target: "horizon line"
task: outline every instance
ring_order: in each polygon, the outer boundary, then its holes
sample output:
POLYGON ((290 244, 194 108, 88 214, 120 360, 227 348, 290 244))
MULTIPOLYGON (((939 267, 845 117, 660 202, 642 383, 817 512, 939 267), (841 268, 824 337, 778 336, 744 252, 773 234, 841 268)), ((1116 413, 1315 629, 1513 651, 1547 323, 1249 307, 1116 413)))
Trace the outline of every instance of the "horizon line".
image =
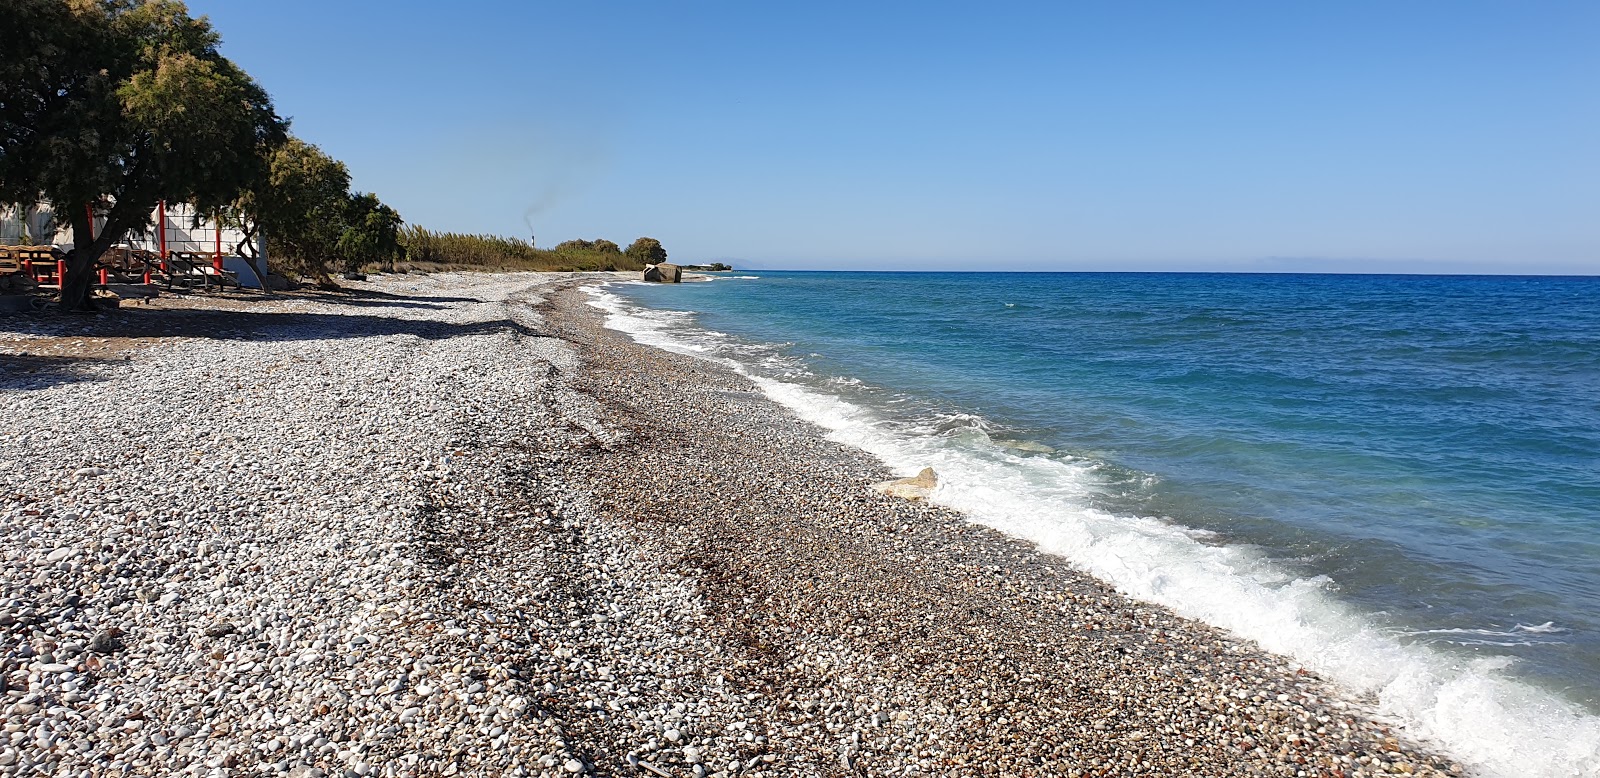
MULTIPOLYGON (((769 267, 762 268, 734 265, 731 271, 704 271, 711 272, 752 271, 757 272, 879 273, 926 274, 1127 274, 1154 275, 1247 275, 1378 276, 1485 278, 1573 278, 1577 279, 1600 278, 1600 271, 1588 273, 1540 272, 1418 272, 1326 271, 1242 270, 1021 270, 1017 269, 977 270, 841 269, 817 269, 769 267)), ((727 259, 713 261, 731 264, 727 259)))

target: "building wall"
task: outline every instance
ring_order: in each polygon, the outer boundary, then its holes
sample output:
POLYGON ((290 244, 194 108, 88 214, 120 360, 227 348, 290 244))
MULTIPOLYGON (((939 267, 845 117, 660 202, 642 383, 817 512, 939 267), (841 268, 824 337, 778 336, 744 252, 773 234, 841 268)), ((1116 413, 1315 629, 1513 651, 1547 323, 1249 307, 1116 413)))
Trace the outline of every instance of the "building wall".
POLYGON ((26 242, 37 245, 54 245, 64 236, 70 243, 71 229, 57 230, 53 215, 49 205, 18 206, 14 205, 2 205, 0 209, 0 245, 15 245, 24 243, 24 237, 29 238, 26 242))
MULTIPOLYGON (((15 245, 23 242, 23 235, 32 236, 31 243, 53 245, 63 250, 70 250, 76 243, 72 228, 63 221, 56 223, 52 208, 48 203, 28 206, 0 206, 0 245, 15 245)), ((166 247, 169 251, 192 252, 210 254, 218 251, 218 229, 214 219, 202 216, 197 219, 194 209, 186 204, 169 204, 166 209, 166 247)), ((123 244, 152 251, 160 251, 159 208, 152 211, 150 227, 145 234, 130 234, 124 238, 123 244)), ((245 236, 242 231, 224 227, 220 232, 221 253, 225 256, 238 254, 235 249, 245 236)), ((104 217, 96 217, 94 226, 97 231, 104 226, 104 217)))

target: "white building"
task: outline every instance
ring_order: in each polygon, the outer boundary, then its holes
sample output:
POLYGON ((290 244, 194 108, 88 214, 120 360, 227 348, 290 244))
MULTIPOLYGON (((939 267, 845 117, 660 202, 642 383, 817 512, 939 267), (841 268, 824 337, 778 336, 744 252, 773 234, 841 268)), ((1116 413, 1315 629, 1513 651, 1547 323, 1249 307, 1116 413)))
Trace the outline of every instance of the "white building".
MULTIPOLYGON (((151 252, 165 259, 181 254, 190 261, 211 262, 219 269, 229 271, 246 287, 259 287, 261 283, 239 252, 240 243, 247 239, 243 231, 232 227, 218 227, 215 218, 198 215, 191 205, 163 203, 152 211, 150 227, 144 233, 130 233, 118 244, 151 252)), ((58 219, 50 203, 27 206, 0 205, 0 245, 51 245, 63 251, 72 250, 77 240, 67 219, 58 219)), ((265 261, 266 253, 265 239, 258 233, 254 239, 256 255, 265 261)), ((105 224, 105 216, 97 216, 93 221, 93 228, 97 233, 105 224)))
MULTIPOLYGON (((124 245, 147 250, 166 256, 173 252, 229 257, 238 255, 237 247, 246 238, 242 230, 226 227, 219 229, 214 219, 203 215, 198 218, 193 208, 186 204, 163 204, 152 211, 152 225, 146 234, 130 234, 123 239, 124 245)), ((0 206, 0 245, 15 245, 25 243, 55 246, 63 251, 70 250, 77 240, 67 219, 57 219, 50 204, 29 206, 0 206)), ((99 216, 93 221, 96 232, 103 227, 106 218, 99 216)))

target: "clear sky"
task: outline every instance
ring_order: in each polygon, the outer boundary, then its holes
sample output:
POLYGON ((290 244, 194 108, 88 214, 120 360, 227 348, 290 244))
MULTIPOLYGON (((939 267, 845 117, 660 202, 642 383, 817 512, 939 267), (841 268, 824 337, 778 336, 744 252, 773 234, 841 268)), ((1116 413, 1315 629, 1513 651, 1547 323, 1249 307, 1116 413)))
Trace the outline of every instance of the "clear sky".
POLYGON ((348 163, 357 188, 376 192, 411 222, 442 230, 536 236, 540 246, 574 238, 657 236, 677 261, 729 260, 746 268, 1247 270, 1600 273, 1600 2, 1450 1, 977 3, 565 2, 354 0, 190 0, 191 11, 209 15, 224 36, 223 50, 266 86, 298 135, 348 163))

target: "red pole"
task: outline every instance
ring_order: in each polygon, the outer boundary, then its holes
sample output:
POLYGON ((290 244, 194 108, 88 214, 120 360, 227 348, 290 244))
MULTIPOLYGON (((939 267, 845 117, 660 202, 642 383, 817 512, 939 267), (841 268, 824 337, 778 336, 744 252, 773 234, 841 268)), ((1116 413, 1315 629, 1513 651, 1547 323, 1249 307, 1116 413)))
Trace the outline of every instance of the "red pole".
POLYGON ((168 258, 166 220, 167 207, 165 200, 161 200, 159 204, 158 223, 158 249, 163 273, 169 272, 167 262, 168 258))
POLYGON ((57 260, 56 277, 56 286, 64 286, 64 279, 66 267, 66 264, 64 260, 57 260))
POLYGON ((215 250, 213 268, 220 274, 223 269, 221 233, 222 229, 220 214, 215 219, 214 223, 215 245, 215 250))
MULTIPOLYGON (((94 227, 94 214, 92 206, 86 204, 85 208, 88 219, 88 229, 89 233, 87 237, 88 241, 92 243, 94 227)), ((99 281, 102 286, 107 283, 107 275, 106 270, 102 268, 99 272, 99 281)), ((64 264, 60 284, 64 287, 64 264)))

